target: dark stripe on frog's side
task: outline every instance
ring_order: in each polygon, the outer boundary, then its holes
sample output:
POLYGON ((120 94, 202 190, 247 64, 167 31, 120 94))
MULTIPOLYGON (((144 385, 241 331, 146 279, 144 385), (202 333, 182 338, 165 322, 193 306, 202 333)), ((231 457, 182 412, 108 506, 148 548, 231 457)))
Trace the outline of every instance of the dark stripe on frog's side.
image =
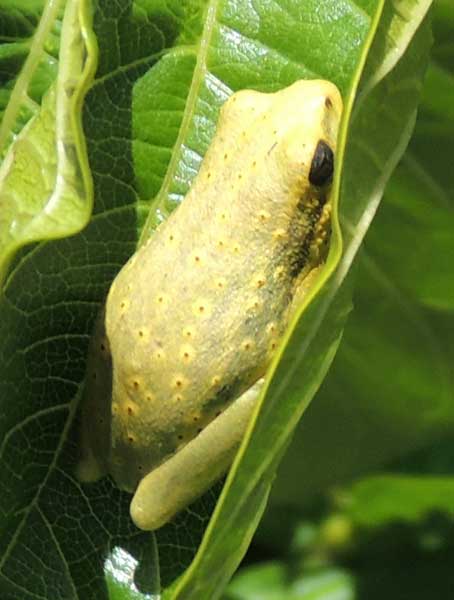
POLYGON ((178 435, 175 430, 170 439, 172 440, 167 457, 176 452, 181 445, 184 445, 193 439, 200 433, 216 418, 244 391, 241 383, 241 379, 238 377, 221 386, 208 400, 204 401, 200 416, 195 418, 192 423, 179 430, 178 435))
POLYGON ((242 382, 243 381, 240 377, 236 377, 231 382, 227 382, 215 392, 215 394, 204 403, 203 412, 209 413, 212 412, 214 417, 218 416, 216 413, 225 409, 231 401, 238 397, 241 392, 243 387, 242 382))
POLYGON ((291 224, 289 233, 292 246, 290 253, 290 262, 289 274, 291 278, 296 278, 307 264, 309 259, 311 246, 314 240, 315 230, 322 214, 323 208, 327 200, 328 191, 324 190, 322 193, 318 194, 311 199, 318 200, 317 207, 308 210, 308 203, 306 197, 301 198, 297 206, 299 213, 307 223, 302 244, 295 244, 295 240, 298 236, 298 230, 302 228, 302 223, 298 218, 291 224))

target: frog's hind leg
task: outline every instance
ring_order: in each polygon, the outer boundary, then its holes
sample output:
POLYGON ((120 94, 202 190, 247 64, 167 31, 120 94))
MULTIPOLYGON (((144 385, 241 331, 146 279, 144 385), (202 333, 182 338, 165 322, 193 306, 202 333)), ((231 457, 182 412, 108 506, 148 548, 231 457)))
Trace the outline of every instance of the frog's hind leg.
POLYGON ((145 530, 154 530, 165 524, 179 511, 188 505, 212 486, 228 469, 240 445, 265 379, 260 379, 229 406, 220 416, 216 418, 195 438, 169 459, 142 479, 135 493, 130 509, 132 518, 138 527, 145 530))

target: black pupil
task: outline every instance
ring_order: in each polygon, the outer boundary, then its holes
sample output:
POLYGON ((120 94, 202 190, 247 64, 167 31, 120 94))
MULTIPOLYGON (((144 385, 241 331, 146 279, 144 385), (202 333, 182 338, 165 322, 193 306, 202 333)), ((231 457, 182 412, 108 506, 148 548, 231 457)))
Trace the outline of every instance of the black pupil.
POLYGON ((319 140, 317 144, 310 168, 309 179, 310 183, 316 186, 322 186, 331 181, 334 168, 334 155, 332 150, 328 144, 323 140, 319 140))

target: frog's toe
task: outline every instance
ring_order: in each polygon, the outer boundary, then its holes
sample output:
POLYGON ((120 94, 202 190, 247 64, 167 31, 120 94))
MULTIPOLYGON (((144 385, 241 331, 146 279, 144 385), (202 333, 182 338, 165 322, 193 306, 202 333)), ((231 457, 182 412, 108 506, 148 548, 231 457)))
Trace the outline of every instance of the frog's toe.
POLYGON ((94 457, 90 452, 81 458, 76 466, 75 474, 78 480, 84 483, 89 483, 94 482, 101 478, 106 474, 105 470, 94 457))

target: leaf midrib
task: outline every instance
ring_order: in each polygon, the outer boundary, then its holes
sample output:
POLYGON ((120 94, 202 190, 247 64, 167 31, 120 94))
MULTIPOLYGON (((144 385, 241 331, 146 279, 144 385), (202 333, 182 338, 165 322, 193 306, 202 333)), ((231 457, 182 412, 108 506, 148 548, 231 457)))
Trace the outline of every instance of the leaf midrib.
MULTIPOLYGON (((160 212, 166 215, 165 202, 168 195, 181 158, 179 150, 186 138, 191 125, 196 104, 195 99, 198 97, 200 88, 207 72, 207 58, 209 49, 215 26, 218 22, 217 15, 219 4, 219 0, 210 0, 206 9, 206 17, 204 26, 198 46, 193 47, 197 58, 186 102, 182 120, 178 135, 175 141, 170 161, 161 187, 155 199, 155 209, 152 213, 160 212)), ((149 229, 148 219, 139 240, 139 246, 147 240, 149 229)))

